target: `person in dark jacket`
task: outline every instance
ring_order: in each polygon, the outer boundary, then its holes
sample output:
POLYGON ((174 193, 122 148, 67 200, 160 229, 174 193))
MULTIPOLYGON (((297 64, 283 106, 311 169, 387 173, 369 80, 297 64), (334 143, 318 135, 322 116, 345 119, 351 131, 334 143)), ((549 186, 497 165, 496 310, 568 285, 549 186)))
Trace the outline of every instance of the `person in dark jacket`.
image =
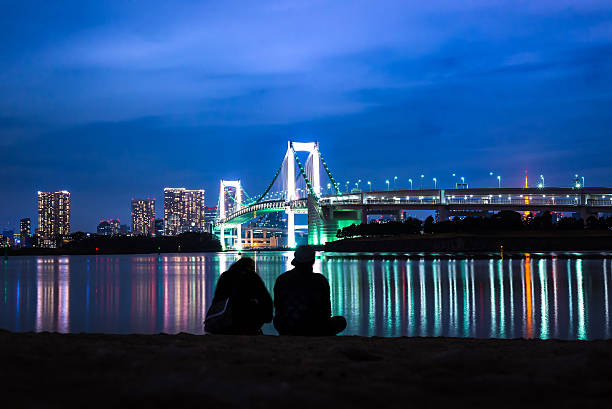
POLYGON ((275 309, 274 326, 280 335, 309 335, 314 336, 335 335, 345 329, 347 324, 345 318, 340 316, 331 317, 330 287, 328 281, 323 275, 314 273, 313 268, 315 257, 315 253, 311 246, 301 246, 296 249, 292 263, 295 268, 282 274, 277 278, 274 288, 274 301, 275 309))
POLYGON ((221 333, 250 335, 261 334, 261 328, 263 324, 272 321, 273 311, 273 302, 262 280, 255 271, 255 264, 253 259, 246 257, 242 257, 220 276, 216 286, 213 301, 230 299, 231 306, 232 322, 231 328, 226 329, 221 333))

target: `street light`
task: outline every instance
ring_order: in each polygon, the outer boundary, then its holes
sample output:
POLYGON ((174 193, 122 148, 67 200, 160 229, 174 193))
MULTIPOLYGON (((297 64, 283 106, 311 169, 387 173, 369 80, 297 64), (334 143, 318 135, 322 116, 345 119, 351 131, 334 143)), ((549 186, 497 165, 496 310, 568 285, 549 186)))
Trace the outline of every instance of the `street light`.
POLYGON ((489 174, 489 176, 494 176, 494 172, 492 171, 490 171, 489 174))
POLYGON ((371 181, 369 181, 366 183, 370 186, 369 187, 370 192, 372 192, 372 186, 371 181))
POLYGON ((541 185, 542 183, 542 187, 545 187, 545 180, 543 175, 540 175, 541 181, 542 179, 541 185))
POLYGON ((331 184, 332 183, 328 183, 327 186, 327 187, 328 192, 326 193, 330 194, 331 184))
POLYGON ((394 176, 394 190, 397 190, 396 186, 396 182, 398 178, 397 176, 394 176))
POLYGON ((349 185, 350 183, 347 179, 346 184, 346 193, 349 193, 349 185))
POLYGON ((465 188, 465 179, 464 177, 460 177, 460 178, 462 182, 462 188, 465 188))
POLYGON ((424 174, 421 174, 420 179, 420 188, 422 191, 423 186, 423 182, 424 174))
POLYGON ((413 181, 412 179, 408 179, 410 184, 410 190, 413 190, 413 181))
POLYGON ((389 191, 390 190, 389 185, 390 182, 387 178, 386 182, 387 186, 387 191, 389 191))
POLYGON ((361 183, 361 179, 360 178, 356 184, 357 185, 357 189, 359 189, 359 183, 361 183))
POLYGON ((501 188, 501 176, 498 175, 497 177, 498 183, 498 188, 501 188))
POLYGON ((437 189, 437 178, 434 177, 433 179, 434 183, 434 189, 437 189))
POLYGON ((580 177, 582 178, 582 187, 585 187, 585 180, 584 176, 580 177))

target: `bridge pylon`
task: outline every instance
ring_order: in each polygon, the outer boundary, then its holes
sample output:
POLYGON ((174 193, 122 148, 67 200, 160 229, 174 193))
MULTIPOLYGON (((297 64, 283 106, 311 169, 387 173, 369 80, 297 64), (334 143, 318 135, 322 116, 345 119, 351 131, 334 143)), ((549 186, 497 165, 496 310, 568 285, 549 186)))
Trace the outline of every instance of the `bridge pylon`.
POLYGON ((288 141, 287 151, 285 156, 287 165, 286 174, 286 185, 287 197, 286 195, 287 206, 285 211, 287 215, 287 234, 288 240, 286 245, 290 248, 295 248, 297 243, 295 237, 295 213, 288 204, 290 203, 298 198, 296 187, 297 179, 295 173, 295 165, 298 160, 296 152, 308 152, 307 162, 311 161, 312 167, 312 174, 311 178, 304 174, 300 164, 300 171, 301 175, 305 180, 308 186, 309 194, 319 198, 321 194, 321 179, 320 175, 321 157, 319 151, 319 142, 298 142, 288 141))
MULTIPOLYGON (((225 220, 227 213, 238 211, 242 208, 242 189, 240 180, 222 180, 220 182, 219 207, 219 220, 225 220), (226 188, 234 188, 235 192, 233 200, 226 192, 226 188), (234 203, 230 203, 231 200, 234 203)), ((232 248, 238 250, 242 250, 242 233, 241 224, 233 225, 227 225, 221 222, 218 226, 220 233, 220 238, 222 249, 226 250, 226 236, 225 238, 226 229, 236 229, 236 233, 234 237, 231 233, 229 239, 233 239, 232 248)))
MULTIPOLYGON (((219 200, 219 218, 216 226, 219 230, 222 247, 226 248, 226 234, 228 229, 232 229, 230 247, 237 249, 242 248, 241 224, 254 216, 256 212, 283 211, 287 214, 287 246, 294 249, 297 244, 295 235, 296 230, 308 228, 309 234, 309 243, 319 244, 319 240, 315 243, 311 240, 314 236, 310 234, 310 222, 306 225, 296 225, 295 214, 308 214, 306 206, 306 197, 298 194, 298 181, 304 181, 305 185, 304 194, 318 206, 322 196, 321 171, 325 172, 329 178, 337 194, 341 194, 339 187, 321 155, 318 142, 298 142, 288 141, 286 153, 282 163, 272 181, 262 195, 243 208, 241 181, 233 181, 221 180, 219 200), (276 192, 282 192, 282 198, 270 199, 268 195, 276 181, 276 192), (299 158, 297 152, 307 152, 308 156, 304 166, 299 158), (226 192, 227 187, 235 188, 236 192, 233 199, 226 192), (234 206, 230 209, 228 199, 232 199, 234 206), (232 235, 235 228, 236 234, 232 235)), ((320 220, 317 225, 321 224, 320 220)))

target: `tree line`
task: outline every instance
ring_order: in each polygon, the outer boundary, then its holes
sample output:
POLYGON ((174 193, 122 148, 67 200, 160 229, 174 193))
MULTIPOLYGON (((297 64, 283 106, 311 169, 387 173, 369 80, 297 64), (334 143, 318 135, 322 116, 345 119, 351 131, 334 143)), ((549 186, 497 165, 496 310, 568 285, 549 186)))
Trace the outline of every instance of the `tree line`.
POLYGON ((478 233, 508 231, 560 231, 589 229, 590 230, 603 230, 612 229, 612 217, 602 218, 591 216, 586 220, 569 217, 563 217, 555 223, 550 212, 545 212, 539 215, 529 214, 524 219, 520 213, 512 211, 501 211, 488 217, 481 216, 455 217, 451 220, 436 222, 431 215, 423 222, 418 219, 409 217, 403 221, 393 221, 384 223, 354 224, 337 230, 337 238, 388 236, 415 234, 464 233, 478 233))
POLYGON ((196 252, 217 251, 221 251, 221 245, 218 239, 210 233, 204 232, 188 232, 173 236, 149 236, 141 235, 137 236, 117 235, 100 235, 94 234, 88 235, 82 232, 76 232, 69 235, 69 241, 61 243, 62 251, 81 253, 140 253, 163 252, 196 252))

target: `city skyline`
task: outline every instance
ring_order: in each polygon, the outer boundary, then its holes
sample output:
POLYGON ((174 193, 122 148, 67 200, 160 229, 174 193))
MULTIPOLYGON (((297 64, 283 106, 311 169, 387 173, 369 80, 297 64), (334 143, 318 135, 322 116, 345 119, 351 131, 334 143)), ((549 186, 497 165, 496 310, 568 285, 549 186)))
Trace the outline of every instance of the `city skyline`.
MULTIPOLYGON (((155 231, 154 222, 160 220, 165 227, 165 201, 157 205, 157 199, 153 198, 136 199, 132 196, 127 217, 114 217, 98 218, 94 215, 88 213, 86 225, 91 226, 83 229, 71 229, 77 231, 95 233, 98 229, 101 222, 113 220, 126 220, 122 225, 127 225, 132 231, 134 224, 134 202, 152 202, 153 214, 151 232, 155 231), (161 206, 161 211, 157 210, 157 206, 161 206), (155 215, 162 215, 161 219, 155 215)), ((402 190, 416 190, 441 188, 454 189, 469 181, 453 172, 448 178, 438 178, 430 183, 431 186, 420 186, 418 176, 413 179, 406 179, 413 182, 405 186, 401 185, 393 187, 402 190), (444 181, 448 182, 448 185, 443 185, 444 181)), ((200 224, 197 231, 206 231, 204 216, 204 210, 215 209, 219 203, 207 204, 204 200, 206 189, 189 190, 183 187, 179 188, 164 187, 162 193, 171 190, 179 190, 189 193, 202 193, 202 212, 200 224)), ((371 181, 356 180, 346 184, 338 182, 341 191, 346 192, 345 188, 352 189, 356 186, 366 194, 372 187, 371 181)), ((529 187, 544 187, 544 179, 543 174, 528 180, 528 171, 522 171, 520 178, 524 188, 529 180, 529 187)), ((585 180, 584 176, 576 174, 570 176, 566 184, 558 187, 579 187, 585 180)), ((15 222, 11 220, 0 228, 10 230, 21 231, 20 221, 31 216, 21 217, 15 222)), ((475 187, 490 187, 501 186, 499 175, 489 173, 490 181, 495 180, 495 184, 491 182, 488 186, 471 186, 475 187)), ((382 191, 389 190, 391 181, 388 179, 373 191, 382 191)), ((321 186, 322 195, 333 193, 333 189, 329 186, 321 186)), ((66 188, 56 192, 64 192, 70 194, 70 201, 74 202, 74 196, 66 188)), ((33 221, 38 219, 38 211, 34 214, 33 221)), ((522 187, 520 186, 507 186, 503 187, 522 187)), ((395 177, 396 185, 399 178, 395 177)), ((38 191, 37 195, 43 192, 38 191)), ((230 193, 226 190, 226 195, 230 193)))
POLYGON ((73 193, 72 230, 94 231, 98 219, 130 220, 129 197, 159 197, 164 186, 198 186, 210 192, 206 205, 215 206, 219 179, 239 180, 251 195, 265 190, 287 140, 321 142, 327 160, 340 182, 370 181, 381 190, 388 178, 404 188, 424 174, 424 184, 452 185, 451 173, 467 178, 472 186, 495 186, 498 181, 488 174, 501 175, 504 186, 521 186, 525 169, 533 180, 543 174, 548 185, 569 186, 575 173, 585 177, 588 186, 611 186, 612 175, 609 108, 612 104, 612 34, 612 5, 605 1, 543 1, 528 3, 476 1, 460 5, 449 2, 424 5, 397 1, 340 3, 323 1, 300 4, 257 2, 167 5, 155 1, 107 6, 60 1, 37 8, 15 3, 6 6, 0 18, 4 61, 0 69, 0 148, 4 154, 0 175, 0 193, 11 200, 0 201, 0 227, 18 230, 19 219, 36 216, 35 192, 65 189, 73 193))

